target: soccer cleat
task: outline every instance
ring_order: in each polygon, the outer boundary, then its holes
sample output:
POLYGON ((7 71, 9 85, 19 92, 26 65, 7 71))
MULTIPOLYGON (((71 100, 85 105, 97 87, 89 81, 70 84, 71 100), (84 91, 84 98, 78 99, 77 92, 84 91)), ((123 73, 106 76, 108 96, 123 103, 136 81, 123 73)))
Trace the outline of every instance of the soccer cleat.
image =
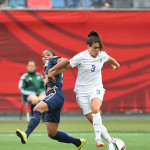
POLYGON ((21 138, 21 140, 22 144, 26 144, 27 142, 27 136, 25 132, 21 131, 18 129, 16 131, 17 136, 21 138))
POLYGON ((96 141, 96 147, 104 147, 105 146, 103 142, 99 140, 100 141, 96 141))
POLYGON ((81 143, 80 146, 77 147, 77 150, 82 150, 82 147, 85 145, 86 141, 85 139, 80 139, 81 143))

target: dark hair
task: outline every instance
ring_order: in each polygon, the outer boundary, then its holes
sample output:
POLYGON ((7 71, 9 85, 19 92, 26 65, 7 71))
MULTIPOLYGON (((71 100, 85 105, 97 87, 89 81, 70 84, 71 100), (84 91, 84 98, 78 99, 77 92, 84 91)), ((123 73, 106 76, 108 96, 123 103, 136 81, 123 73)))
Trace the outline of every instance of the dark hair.
POLYGON ((55 52, 52 50, 48 48, 43 51, 43 52, 47 50, 48 51, 54 56, 56 56, 55 52))
POLYGON ((91 33, 88 34, 88 37, 86 41, 86 44, 90 46, 90 47, 95 43, 99 43, 100 45, 100 50, 104 50, 103 43, 100 36, 99 36, 98 32, 97 32, 93 30, 89 32, 91 33))
POLYGON ((28 60, 27 65, 31 62, 34 62, 35 64, 37 63, 33 60, 28 60))

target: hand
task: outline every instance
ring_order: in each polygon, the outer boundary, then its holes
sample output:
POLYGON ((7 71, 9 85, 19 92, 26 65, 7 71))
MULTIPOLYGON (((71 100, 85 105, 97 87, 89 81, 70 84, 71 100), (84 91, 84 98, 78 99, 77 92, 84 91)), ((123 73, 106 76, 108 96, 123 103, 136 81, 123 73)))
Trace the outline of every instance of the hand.
POLYGON ((46 86, 46 85, 49 81, 49 80, 46 76, 46 79, 44 81, 44 86, 46 86))
POLYGON ((55 81, 54 70, 53 72, 49 72, 47 77, 49 81, 55 81))
POLYGON ((114 65, 110 65, 113 67, 113 71, 118 70, 116 69, 120 68, 114 65))

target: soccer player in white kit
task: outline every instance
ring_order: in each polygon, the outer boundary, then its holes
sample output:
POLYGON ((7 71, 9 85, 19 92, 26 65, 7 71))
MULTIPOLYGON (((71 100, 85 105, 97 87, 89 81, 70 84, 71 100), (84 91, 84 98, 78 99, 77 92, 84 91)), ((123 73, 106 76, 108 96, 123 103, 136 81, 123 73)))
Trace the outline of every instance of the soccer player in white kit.
POLYGON ((93 125, 95 133, 95 138, 97 148, 98 147, 104 147, 104 143, 102 142, 101 137, 103 137, 108 143, 112 140, 107 130, 102 123, 102 119, 100 113, 100 107, 101 107, 105 90, 103 87, 101 71, 102 68, 104 63, 107 62, 111 63, 114 70, 119 69, 120 65, 115 59, 111 57, 104 51, 103 44, 99 35, 97 32, 92 30, 89 34, 87 40, 86 44, 87 42, 88 49, 75 55, 72 59, 68 60, 67 59, 59 63, 50 70, 47 78, 50 80, 53 80, 55 75, 68 69, 72 66, 72 68, 76 66, 78 67, 78 75, 77 77, 74 91, 76 92, 76 99, 83 112, 83 113, 87 118, 93 125))

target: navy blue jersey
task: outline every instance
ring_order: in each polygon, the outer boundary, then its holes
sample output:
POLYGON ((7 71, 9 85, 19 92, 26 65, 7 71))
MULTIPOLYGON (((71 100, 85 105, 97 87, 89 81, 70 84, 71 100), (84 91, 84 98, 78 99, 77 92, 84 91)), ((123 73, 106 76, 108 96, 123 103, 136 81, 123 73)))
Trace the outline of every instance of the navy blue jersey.
MULTIPOLYGON (((48 81, 50 82, 46 85, 46 89, 47 87, 51 87, 55 86, 59 88, 60 90, 62 87, 62 82, 63 78, 62 77, 62 73, 59 74, 55 76, 55 81, 54 82, 52 81, 48 81)), ((45 71, 45 76, 49 75, 48 74, 48 71, 57 64, 57 62, 60 57, 51 57, 49 60, 48 64, 45 71)))

